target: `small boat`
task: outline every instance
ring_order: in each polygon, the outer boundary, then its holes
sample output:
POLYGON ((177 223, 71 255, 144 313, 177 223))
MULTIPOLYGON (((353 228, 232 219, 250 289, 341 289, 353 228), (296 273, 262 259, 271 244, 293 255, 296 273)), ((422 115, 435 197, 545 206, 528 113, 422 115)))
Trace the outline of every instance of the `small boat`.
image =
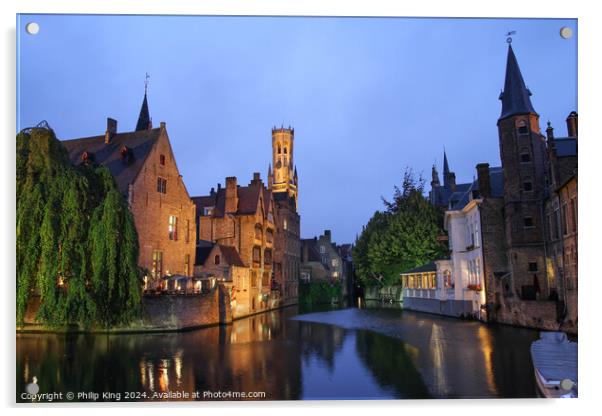
POLYGON ((546 398, 574 398, 578 397, 578 392, 577 388, 578 384, 578 344, 568 340, 566 334, 562 332, 540 332, 540 339, 532 343, 531 348, 531 355, 534 369, 534 373, 539 395, 546 398))

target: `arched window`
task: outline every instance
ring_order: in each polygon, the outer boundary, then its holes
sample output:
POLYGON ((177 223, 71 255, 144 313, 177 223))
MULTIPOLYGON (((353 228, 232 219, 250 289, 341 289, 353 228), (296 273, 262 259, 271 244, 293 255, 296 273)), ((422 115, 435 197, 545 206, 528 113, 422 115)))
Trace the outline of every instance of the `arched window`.
POLYGON ((287 147, 284 147, 284 154, 287 154, 287 147))
POLYGON ((278 154, 281 154, 282 151, 280 143, 278 145, 278 154))
POLYGON ((215 265, 219 265, 220 263, 220 257, 219 255, 215 255, 214 262, 215 265))

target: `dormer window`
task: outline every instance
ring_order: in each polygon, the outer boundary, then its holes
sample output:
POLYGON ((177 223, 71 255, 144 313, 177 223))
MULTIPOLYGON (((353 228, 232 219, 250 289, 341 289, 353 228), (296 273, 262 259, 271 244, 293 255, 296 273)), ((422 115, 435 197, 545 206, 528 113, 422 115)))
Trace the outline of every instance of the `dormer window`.
POLYGON ((122 161, 126 163, 130 163, 132 161, 133 157, 133 153, 132 149, 125 145, 120 149, 120 153, 122 161))
POLYGON ((84 151, 81 156, 82 162, 85 164, 92 162, 94 160, 94 156, 93 153, 86 151, 84 151))

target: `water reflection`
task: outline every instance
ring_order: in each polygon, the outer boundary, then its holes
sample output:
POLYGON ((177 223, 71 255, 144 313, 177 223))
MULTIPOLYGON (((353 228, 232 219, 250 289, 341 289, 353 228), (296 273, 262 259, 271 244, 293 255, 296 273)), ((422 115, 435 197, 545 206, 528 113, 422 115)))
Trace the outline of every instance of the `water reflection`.
POLYGON ((536 333, 508 327, 488 327, 477 323, 449 320, 391 309, 349 309, 306 315, 319 319, 319 323, 290 319, 299 313, 295 306, 236 321, 232 325, 179 333, 159 334, 93 335, 17 334, 17 401, 23 401, 20 394, 36 375, 41 392, 121 392, 123 401, 125 392, 144 392, 148 401, 154 392, 199 391, 202 399, 209 400, 203 392, 265 392, 265 400, 360 398, 500 397, 529 397, 534 395, 527 344, 536 333))

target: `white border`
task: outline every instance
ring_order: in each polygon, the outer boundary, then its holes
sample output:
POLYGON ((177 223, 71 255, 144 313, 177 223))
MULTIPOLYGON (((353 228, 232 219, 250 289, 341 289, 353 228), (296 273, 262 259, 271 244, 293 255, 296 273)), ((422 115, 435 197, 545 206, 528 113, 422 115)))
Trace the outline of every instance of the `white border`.
POLYGON ((164 414, 168 412, 224 412, 229 410, 249 414, 260 412, 270 414, 303 414, 317 412, 363 414, 367 413, 436 412, 442 414, 505 414, 523 411, 546 414, 575 414, 597 405, 600 371, 599 351, 602 347, 599 326, 600 273, 594 258, 600 251, 600 205, 602 201, 596 182, 600 180, 602 140, 598 125, 601 93, 600 80, 602 69, 600 62, 601 16, 594 6, 596 2, 551 0, 543 2, 516 0, 490 2, 463 0, 422 0, 418 1, 350 0, 333 1, 323 0, 256 1, 246 0, 161 0, 127 1, 122 0, 68 1, 21 0, 17 1, 1 1, 2 49, 1 79, 4 95, 0 101, 0 115, 3 134, 0 156, 3 191, 0 220, 3 233, 1 255, 3 288, 3 338, 0 344, 4 361, 0 387, 4 406, 12 407, 9 412, 32 413, 32 408, 15 408, 13 404, 15 372, 14 355, 14 249, 15 200, 14 170, 15 100, 15 13, 62 13, 280 15, 408 16, 453 17, 558 17, 579 19, 579 87, 579 109, 581 122, 580 171, 580 278, 580 399, 559 401, 509 400, 374 401, 370 402, 343 401, 325 402, 279 402, 234 404, 214 403, 135 405, 104 405, 85 410, 83 405, 42 407, 45 414, 86 413, 106 415, 107 411, 125 413, 139 407, 146 414, 164 414))

